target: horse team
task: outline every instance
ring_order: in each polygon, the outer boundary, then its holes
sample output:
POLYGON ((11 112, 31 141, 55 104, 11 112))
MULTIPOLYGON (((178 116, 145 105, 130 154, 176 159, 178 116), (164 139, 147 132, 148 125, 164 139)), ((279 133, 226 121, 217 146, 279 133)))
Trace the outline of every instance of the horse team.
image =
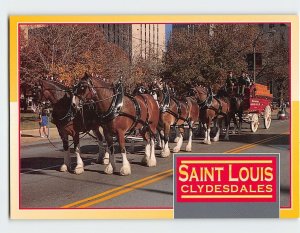
POLYGON ((193 126, 197 122, 203 126, 205 131, 204 143, 211 144, 210 133, 211 125, 217 126, 218 131, 212 140, 218 142, 223 119, 225 121, 226 131, 225 140, 228 140, 229 124, 231 119, 235 120, 235 114, 238 110, 237 101, 224 94, 215 96, 209 87, 197 86, 193 88, 186 97, 176 98, 167 84, 162 82, 153 82, 147 92, 143 89, 134 93, 136 95, 125 94, 122 80, 115 84, 109 84, 101 79, 93 77, 86 73, 82 79, 71 90, 63 85, 49 80, 39 80, 36 86, 37 101, 49 100, 53 108, 52 116, 53 122, 56 126, 63 142, 64 153, 64 162, 61 167, 60 171, 72 171, 71 164, 68 136, 72 137, 77 161, 74 173, 81 174, 84 170, 84 165, 80 153, 80 134, 92 130, 98 141, 99 147, 98 161, 106 166, 104 171, 107 175, 116 172, 114 138, 117 139, 122 159, 121 175, 131 175, 131 169, 125 146, 125 136, 138 131, 146 143, 145 152, 142 163, 149 167, 156 166, 155 145, 155 139, 161 148, 161 157, 170 157, 169 139, 171 126, 175 126, 179 129, 179 133, 176 145, 172 152, 180 152, 183 142, 184 126, 188 126, 188 142, 184 150, 188 152, 192 151, 193 126), (107 145, 103 153, 103 134, 107 145), (98 129, 103 129, 102 134, 98 129))

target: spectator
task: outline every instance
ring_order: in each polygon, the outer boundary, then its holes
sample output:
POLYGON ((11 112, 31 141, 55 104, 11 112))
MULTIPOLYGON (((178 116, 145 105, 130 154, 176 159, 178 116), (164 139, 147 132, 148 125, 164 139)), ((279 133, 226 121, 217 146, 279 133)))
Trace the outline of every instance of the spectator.
POLYGON ((43 112, 39 114, 39 124, 40 126, 39 131, 40 137, 45 138, 43 137, 48 137, 48 119, 47 112, 44 108, 42 111, 43 112), (44 135, 41 134, 44 133, 44 135))

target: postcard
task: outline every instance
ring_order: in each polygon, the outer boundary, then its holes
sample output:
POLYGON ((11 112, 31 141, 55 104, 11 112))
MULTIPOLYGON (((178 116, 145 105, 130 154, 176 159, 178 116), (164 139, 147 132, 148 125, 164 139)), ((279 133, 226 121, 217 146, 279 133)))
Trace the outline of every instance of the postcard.
POLYGON ((299 18, 292 15, 161 15, 62 16, 20 16, 10 17, 10 179, 10 213, 12 219, 161 219, 194 218, 299 218, 299 86, 299 18))

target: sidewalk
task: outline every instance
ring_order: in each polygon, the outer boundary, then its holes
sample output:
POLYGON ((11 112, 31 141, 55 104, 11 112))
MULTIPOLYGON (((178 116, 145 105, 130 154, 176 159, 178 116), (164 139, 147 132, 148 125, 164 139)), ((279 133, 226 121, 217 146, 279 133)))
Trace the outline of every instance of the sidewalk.
MULTIPOLYGON (((41 142, 43 141, 48 142, 48 139, 46 138, 41 138, 39 135, 39 129, 33 129, 31 130, 21 130, 20 135, 21 133, 20 143, 23 144, 35 142, 41 142)), ((58 139, 60 139, 59 132, 58 134, 57 128, 50 128, 49 131, 49 135, 50 135, 49 139, 53 140, 58 139)))

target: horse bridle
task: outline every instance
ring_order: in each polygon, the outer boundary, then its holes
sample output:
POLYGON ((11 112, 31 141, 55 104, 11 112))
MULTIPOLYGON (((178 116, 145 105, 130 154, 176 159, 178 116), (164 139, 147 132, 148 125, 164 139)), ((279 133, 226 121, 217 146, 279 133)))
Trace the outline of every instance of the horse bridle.
POLYGON ((201 91, 196 90, 197 94, 200 93, 204 94, 206 95, 206 99, 201 102, 200 103, 199 98, 195 98, 197 99, 197 102, 200 108, 203 108, 207 103, 209 96, 208 89, 207 91, 205 87, 201 88, 204 90, 200 92, 201 91))

